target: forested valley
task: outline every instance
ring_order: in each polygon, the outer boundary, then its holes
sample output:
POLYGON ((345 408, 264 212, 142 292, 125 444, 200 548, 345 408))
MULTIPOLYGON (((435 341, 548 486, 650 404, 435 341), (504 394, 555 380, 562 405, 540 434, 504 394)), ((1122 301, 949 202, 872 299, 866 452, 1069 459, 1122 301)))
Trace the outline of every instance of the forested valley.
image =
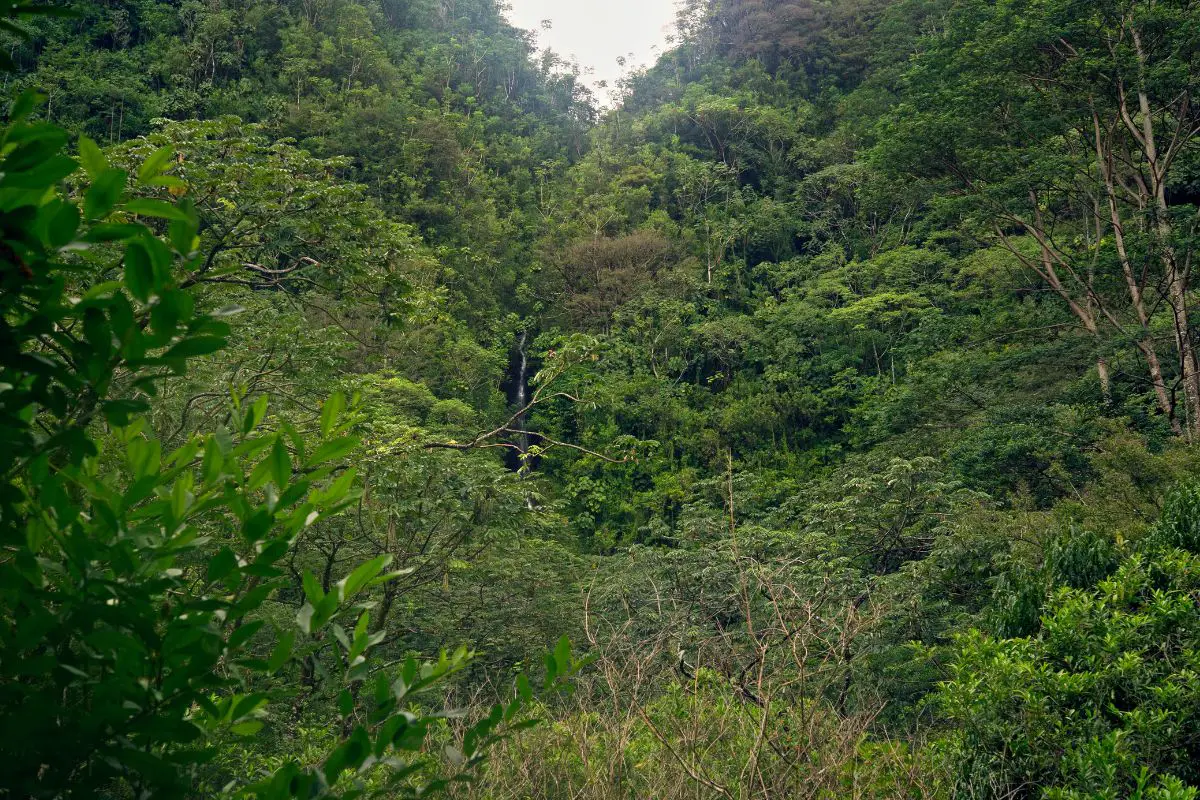
POLYGON ((1200 7, 1192 0, 684 0, 671 48, 607 88, 512 25, 494 0, 0 0, 0 67, 7 107, 0 148, 0 798, 359 798, 570 799, 995 798, 1197 800, 1200 784, 1200 319, 1191 269, 1200 238, 1200 7))

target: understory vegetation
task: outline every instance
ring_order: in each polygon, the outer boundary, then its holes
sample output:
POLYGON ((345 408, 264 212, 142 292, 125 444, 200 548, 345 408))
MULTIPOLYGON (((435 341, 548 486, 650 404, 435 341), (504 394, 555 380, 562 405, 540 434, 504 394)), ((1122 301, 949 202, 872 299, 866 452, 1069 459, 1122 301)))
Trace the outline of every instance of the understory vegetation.
POLYGON ((627 71, 604 108, 584 73, 508 23, 497 0, 0 0, 6 112, 0 146, 0 798, 316 797, 595 798, 997 798, 1198 800, 1200 788, 1200 348, 1191 277, 1200 226, 1200 5, 1184 0, 684 0, 672 46, 651 66, 627 71))

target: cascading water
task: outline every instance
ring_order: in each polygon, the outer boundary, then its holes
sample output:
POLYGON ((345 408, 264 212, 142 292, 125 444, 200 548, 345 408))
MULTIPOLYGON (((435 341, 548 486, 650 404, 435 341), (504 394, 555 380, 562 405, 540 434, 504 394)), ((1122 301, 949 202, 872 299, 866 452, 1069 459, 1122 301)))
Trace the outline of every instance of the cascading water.
MULTIPOLYGON (((528 331, 522 331, 518 334, 511 353, 508 372, 505 383, 506 392, 511 410, 516 411, 525 408, 529 401, 529 380, 528 331)), ((516 447, 507 451, 506 462, 513 471, 519 471, 524 463, 521 455, 527 452, 530 444, 526 428, 526 416, 522 414, 513 420, 513 428, 518 431, 510 441, 516 447)))
MULTIPOLYGON (((514 405, 518 409, 524 409, 528 402, 528 354, 526 345, 528 332, 523 330, 518 338, 516 358, 517 366, 515 377, 514 405)), ((523 454, 528 451, 529 443, 529 438, 526 432, 526 419, 524 413, 514 422, 519 432, 516 443, 519 448, 519 452, 523 454)))

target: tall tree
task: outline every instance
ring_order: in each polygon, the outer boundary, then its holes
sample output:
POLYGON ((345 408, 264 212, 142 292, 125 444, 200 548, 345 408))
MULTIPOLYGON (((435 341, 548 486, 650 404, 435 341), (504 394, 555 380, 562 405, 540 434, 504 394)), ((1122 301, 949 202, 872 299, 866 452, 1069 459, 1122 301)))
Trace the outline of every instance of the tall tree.
POLYGON ((1108 367, 1105 355, 1113 339, 1131 342, 1143 358, 1159 410, 1190 436, 1200 428, 1200 365, 1189 315, 1190 268, 1198 219, 1194 204, 1172 204, 1173 193, 1196 150, 1200 116, 1194 100, 1200 84, 1200 33, 1195 4, 1186 0, 1117 0, 1084 4, 1072 1, 995 3, 972 0, 955 6, 943 31, 927 38, 906 78, 911 88, 884 128, 883 154, 903 171, 948 182, 970 201, 963 213, 982 213, 1001 242, 1067 304, 1083 329, 1096 340, 1100 380, 1107 394, 1108 367))

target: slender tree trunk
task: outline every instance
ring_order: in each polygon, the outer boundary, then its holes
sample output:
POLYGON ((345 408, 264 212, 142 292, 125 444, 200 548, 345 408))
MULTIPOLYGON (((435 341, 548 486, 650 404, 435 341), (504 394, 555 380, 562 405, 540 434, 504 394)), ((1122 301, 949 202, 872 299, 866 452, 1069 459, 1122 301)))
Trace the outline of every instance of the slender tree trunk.
MULTIPOLYGON (((375 618, 372 624, 372 632, 379 632, 386 629, 387 621, 395 601, 397 593, 397 586, 395 581, 390 581, 384 584, 383 594, 377 609, 375 618)), ((395 557, 400 555, 397 551, 397 539, 396 520, 395 516, 389 513, 388 518, 385 552, 395 557)))
POLYGON ((1180 267, 1173 242, 1173 232, 1165 195, 1165 175, 1160 175, 1156 166, 1152 165, 1151 169, 1153 186, 1155 194, 1155 214, 1157 218, 1154 227, 1161 260, 1167 285, 1168 302, 1172 313, 1172 321, 1184 392, 1189 440, 1200 425, 1200 369, 1198 365, 1194 342, 1190 327, 1188 300, 1188 277, 1180 267))
POLYGON ((1167 299, 1170 307, 1184 395, 1187 429, 1189 441, 1200 424, 1200 365, 1197 361, 1194 344, 1190 328, 1187 298, 1188 276, 1180 269, 1173 239, 1173 231, 1166 196, 1166 181, 1171 153, 1160 154, 1157 144, 1153 111, 1144 83, 1147 70, 1147 62, 1139 30, 1133 26, 1131 34, 1139 64, 1140 84, 1137 92, 1141 131, 1140 138, 1124 106, 1126 124, 1142 146, 1148 167, 1155 219, 1152 227, 1157 243, 1167 289, 1167 299))
MULTIPOLYGON (((1008 244, 1006 237, 1000 234, 1008 249, 1043 279, 1067 304, 1069 308, 1101 349, 1103 342, 1096 314, 1100 303, 1090 284, 1084 286, 1086 295, 1082 303, 1074 298, 1063 283, 1055 266, 1055 259, 1045 235, 1045 231, 1038 205, 1036 194, 1030 193, 1035 211, 1035 221, 1033 225, 1025 224, 1026 229, 1040 243, 1041 265, 1031 262, 1014 247, 1008 244)), ((1102 398, 1107 403, 1111 401, 1111 377, 1107 359, 1101 354, 1097 359, 1097 372, 1102 398)), ((1157 368, 1157 361, 1151 350, 1152 374, 1157 368)), ((1164 388, 1163 398, 1167 397, 1164 388)), ((1077 274, 1076 281, 1081 283, 1077 274)), ((1100 307, 1101 313, 1106 310, 1100 307)))
MULTIPOLYGON (((1150 318, 1144 301, 1144 290, 1133 269, 1125 239, 1124 224, 1120 214, 1116 193, 1111 149, 1105 147, 1098 115, 1093 109, 1093 122, 1097 163, 1102 175, 1112 231, 1116 250, 1140 329, 1140 335, 1135 341, 1135 345, 1146 361, 1157 403, 1161 411, 1169 419, 1176 434, 1181 434, 1182 430, 1163 377, 1161 365, 1150 334, 1150 318)), ((1096 222, 1100 222, 1098 209, 1096 222)))
POLYGON ((1097 358, 1096 367, 1103 400, 1106 405, 1111 404, 1112 400, 1111 381, 1109 365, 1107 359, 1102 356, 1097 358))
POLYGON ((1185 281, 1175 262, 1173 254, 1164 254, 1162 258, 1166 267, 1168 280, 1168 299, 1172 312, 1174 332, 1181 371, 1187 417, 1189 440, 1200 425, 1200 372, 1197 368, 1195 351, 1189 324, 1186 296, 1187 289, 1185 281))

